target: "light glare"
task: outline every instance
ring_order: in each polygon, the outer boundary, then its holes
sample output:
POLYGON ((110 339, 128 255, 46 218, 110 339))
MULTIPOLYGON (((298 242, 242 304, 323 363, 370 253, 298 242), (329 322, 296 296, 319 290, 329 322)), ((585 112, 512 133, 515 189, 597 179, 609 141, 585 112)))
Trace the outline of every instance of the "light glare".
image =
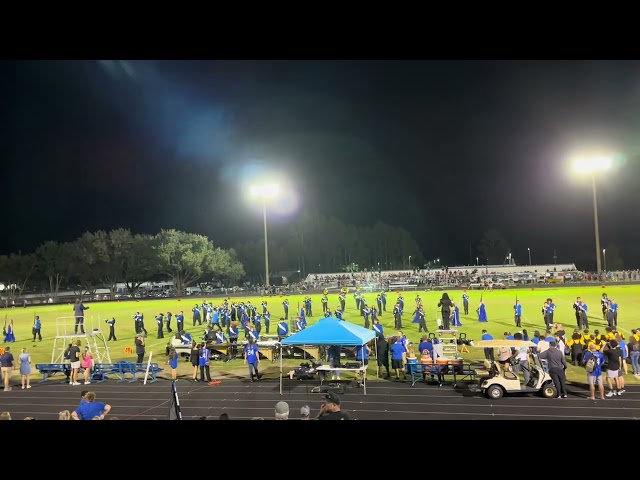
POLYGON ((251 185, 250 190, 251 195, 255 197, 266 198, 274 198, 278 196, 279 192, 279 186, 275 184, 268 184, 264 185, 251 185))
POLYGON ((612 161, 610 157, 602 156, 595 157, 583 157, 579 158, 574 161, 574 168, 577 172, 582 173, 592 173, 604 171, 609 169, 612 165, 612 161))

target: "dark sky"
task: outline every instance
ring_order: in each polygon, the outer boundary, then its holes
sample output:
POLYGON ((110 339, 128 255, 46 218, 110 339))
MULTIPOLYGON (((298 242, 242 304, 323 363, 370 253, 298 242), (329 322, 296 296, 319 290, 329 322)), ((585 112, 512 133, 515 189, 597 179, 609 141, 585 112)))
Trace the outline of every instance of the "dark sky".
MULTIPOLYGON (((556 249, 559 262, 576 261, 583 268, 594 268, 593 210, 590 179, 570 172, 570 161, 576 154, 615 153, 615 168, 597 178, 602 248, 618 247, 627 267, 640 264, 639 219, 640 61, 318 61, 34 61, 0 63, 0 153, 2 160, 3 223, 0 229, 0 252, 31 251, 45 240, 72 240, 85 231, 127 227, 136 232, 154 233, 163 228, 176 228, 209 235, 217 245, 227 246, 244 238, 261 239, 261 213, 247 206, 242 189, 258 179, 262 172, 284 172, 301 196, 298 212, 313 207, 350 223, 372 225, 379 220, 409 229, 428 257, 443 257, 451 264, 469 262, 469 243, 476 245, 486 228, 498 228, 508 240, 518 263, 527 263, 527 247, 532 249, 534 263, 551 262, 556 249)), ((271 228, 286 228, 287 216, 274 219, 271 228)))

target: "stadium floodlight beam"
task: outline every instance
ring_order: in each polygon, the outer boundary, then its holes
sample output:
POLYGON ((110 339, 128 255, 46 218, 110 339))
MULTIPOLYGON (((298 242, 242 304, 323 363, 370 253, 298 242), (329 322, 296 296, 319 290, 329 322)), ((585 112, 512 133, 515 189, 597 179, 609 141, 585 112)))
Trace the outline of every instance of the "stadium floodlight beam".
POLYGON ((270 285, 269 278, 268 241, 267 228, 267 200, 275 198, 278 196, 280 190, 278 184, 267 184, 263 185, 252 185, 250 188, 250 194, 254 197, 262 199, 263 209, 264 239, 265 247, 265 285, 268 289, 270 285))
POLYGON ((604 271, 607 272, 606 257, 606 249, 602 249, 603 258, 604 262, 604 271))
POLYGON ((410 254, 408 257, 408 267, 410 271, 411 268, 411 260, 412 256, 410 254))
POLYGON ((596 247, 596 258, 597 274, 600 275, 602 271, 601 260, 601 254, 599 228, 597 203, 596 182, 596 175, 609 169, 612 164, 611 158, 604 156, 596 156, 592 157, 584 157, 576 159, 573 165, 576 172, 584 174, 590 174, 592 179, 592 188, 594 215, 594 220, 596 247))
POLYGON ((531 254, 531 250, 530 248, 526 249, 528 250, 529 259, 529 263, 530 267, 532 265, 531 254))

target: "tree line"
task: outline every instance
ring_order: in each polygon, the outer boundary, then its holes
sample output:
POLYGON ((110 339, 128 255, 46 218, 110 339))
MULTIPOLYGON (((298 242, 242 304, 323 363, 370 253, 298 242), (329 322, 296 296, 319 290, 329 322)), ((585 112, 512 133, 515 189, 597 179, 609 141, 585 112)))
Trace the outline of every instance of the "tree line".
MULTIPOLYGON (((344 223, 335 217, 327 216, 313 212, 305 212, 282 228, 270 228, 268 233, 270 271, 289 275, 289 279, 298 277, 303 278, 310 273, 350 271, 355 265, 359 271, 366 270, 370 271, 415 268, 424 266, 424 256, 412 235, 405 229, 378 222, 371 226, 357 226, 344 223)), ((234 245, 234 249, 243 263, 247 276, 263 283, 265 273, 264 250, 264 238, 253 241, 249 241, 234 245)))
POLYGON ((134 295, 142 283, 159 277, 172 280, 178 294, 183 295, 186 289, 207 274, 231 285, 244 277, 245 273, 242 265, 233 249, 227 250, 217 247, 206 236, 174 230, 163 230, 155 235, 133 234, 129 229, 118 229, 110 232, 101 231, 85 233, 75 241, 63 243, 47 241, 30 254, 13 254, 0 256, 0 281, 5 287, 4 296, 11 300, 19 299, 28 285, 30 290, 44 291, 55 300, 62 288, 72 290, 79 296, 94 293, 97 288, 109 288, 113 299, 117 291, 117 283, 124 283, 129 293, 134 295))

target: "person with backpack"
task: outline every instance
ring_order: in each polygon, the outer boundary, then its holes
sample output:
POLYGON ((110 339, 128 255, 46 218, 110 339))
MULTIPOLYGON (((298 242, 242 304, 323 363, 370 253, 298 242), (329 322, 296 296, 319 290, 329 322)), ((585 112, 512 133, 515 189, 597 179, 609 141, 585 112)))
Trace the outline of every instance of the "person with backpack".
POLYGON ((583 356, 583 361, 587 375, 587 379, 590 393, 589 400, 595 400, 595 385, 598 384, 600 399, 605 400, 605 391, 603 379, 602 365, 604 364, 605 359, 602 353, 597 350, 594 343, 590 343, 586 351, 583 356))

